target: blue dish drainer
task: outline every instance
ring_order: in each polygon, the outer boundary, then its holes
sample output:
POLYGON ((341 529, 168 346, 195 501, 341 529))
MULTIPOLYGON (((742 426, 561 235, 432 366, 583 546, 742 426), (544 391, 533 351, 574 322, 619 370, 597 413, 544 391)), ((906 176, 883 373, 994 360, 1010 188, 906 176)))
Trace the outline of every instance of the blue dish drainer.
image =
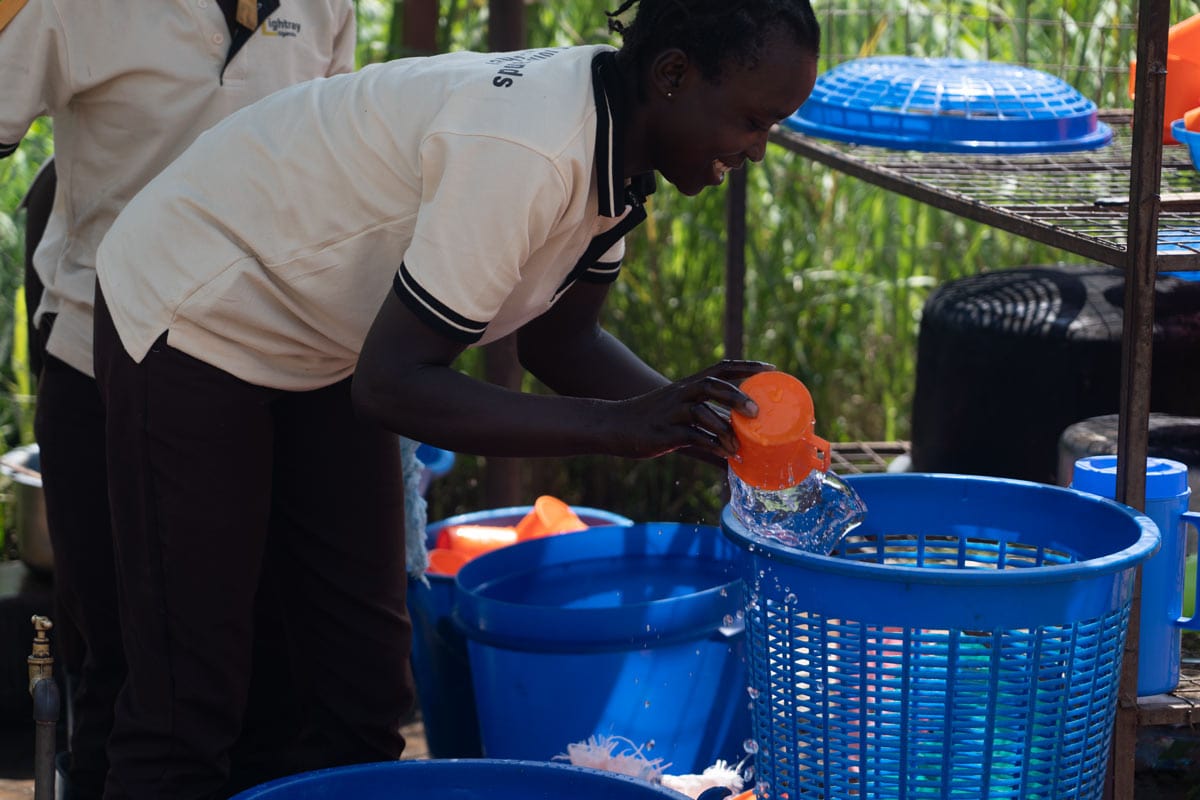
POLYGON ((921 58, 901 56, 877 56, 846 61, 819 76, 808 100, 782 124, 806 135, 880 147, 935 152, 992 153, 1045 153, 1098 148, 1112 141, 1111 127, 1099 120, 1097 106, 1064 81, 1040 70, 1006 63, 948 58, 921 58))

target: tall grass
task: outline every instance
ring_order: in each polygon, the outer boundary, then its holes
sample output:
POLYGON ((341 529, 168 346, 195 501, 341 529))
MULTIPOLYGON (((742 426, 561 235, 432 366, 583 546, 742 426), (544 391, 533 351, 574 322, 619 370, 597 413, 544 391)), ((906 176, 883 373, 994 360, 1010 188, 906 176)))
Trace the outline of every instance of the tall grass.
MULTIPOLYGON (((1078 259, 889 193, 773 146, 765 162, 749 170, 745 353, 801 377, 813 391, 820 431, 832 441, 907 439, 915 372, 916 339, 922 306, 932 290, 946 281, 987 270, 1078 259)), ((1118 0, 972 0, 818 0, 814 4, 822 25, 822 69, 849 58, 875 54, 950 56, 1022 63, 1057 74, 1104 107, 1129 107, 1128 74, 1135 47, 1134 9, 1118 0)), ((665 185, 652 197, 650 219, 631 236, 625 266, 606 311, 605 325, 666 375, 682 377, 722 356, 724 291, 724 189, 686 199, 665 185)), ((575 502, 617 510, 635 518, 715 521, 725 477, 713 468, 678 456, 642 462, 597 458, 529 461, 523 473, 528 500, 545 491, 575 502)), ((604 12, 616 6, 615 0, 535 0, 526 6, 529 47, 610 41, 604 12)), ((41 156, 27 141, 14 161, 0 162, 2 185, 0 227, 0 330, 10 331, 19 252, 14 251, 11 212, 41 156)), ((431 490, 431 519, 482 507, 481 458, 465 457, 431 490)), ((447 50, 486 48, 487 0, 441 0, 440 47, 447 50)), ((360 64, 400 54, 392 26, 392 2, 359 0, 360 64)), ((18 438, 19 403, 0 409, 0 431, 18 438)), ((1200 12, 1200 0, 1172 3, 1174 22, 1200 12)), ((0 380, 13 387, 12 363, 1 358, 0 380)), ((464 370, 481 375, 478 354, 462 360, 464 370)))

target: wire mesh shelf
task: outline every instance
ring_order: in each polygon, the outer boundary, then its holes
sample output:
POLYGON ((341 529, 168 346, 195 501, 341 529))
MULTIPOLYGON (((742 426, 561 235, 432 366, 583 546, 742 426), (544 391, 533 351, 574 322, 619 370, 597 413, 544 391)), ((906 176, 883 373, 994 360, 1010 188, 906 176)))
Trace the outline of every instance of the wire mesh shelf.
MULTIPOLYGON (((816 139, 778 126, 772 133, 773 142, 839 170, 970 219, 1118 267, 1125 267, 1129 218, 1128 199, 1132 156, 1132 116, 1124 112, 1105 112, 1101 118, 1114 129, 1112 144, 1101 149, 1068 153, 991 156, 897 150, 816 139)), ((1157 267, 1161 270, 1200 270, 1200 175, 1183 146, 1163 147, 1157 267)))
POLYGON ((907 441, 892 441, 890 442, 835 442, 830 444, 830 469, 840 475, 845 475, 886 472, 888 468, 897 457, 909 455, 911 444, 907 441))

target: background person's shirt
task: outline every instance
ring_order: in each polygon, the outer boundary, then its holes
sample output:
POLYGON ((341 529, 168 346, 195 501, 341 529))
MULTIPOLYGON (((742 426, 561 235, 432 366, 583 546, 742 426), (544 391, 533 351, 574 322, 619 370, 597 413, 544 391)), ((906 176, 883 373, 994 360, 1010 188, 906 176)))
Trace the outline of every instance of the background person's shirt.
POLYGON ((637 217, 629 217, 619 147, 623 102, 618 81, 602 79, 593 64, 612 62, 612 48, 591 46, 504 54, 461 53, 392 62, 285 90, 215 126, 130 203, 100 248, 99 281, 123 343, 138 362, 165 330, 171 346, 254 384, 293 390, 320 388, 351 375, 368 329, 389 291, 396 291, 426 322, 468 345, 496 340, 546 311, 575 280, 613 280, 623 248, 620 229, 637 217))
POLYGON ((230 113, 277 90, 308 79, 347 72, 354 68, 355 24, 352 0, 285 0, 253 31, 231 29, 217 0, 182 2, 127 2, 123 0, 29 0, 0 33, 0 153, 13 150, 38 115, 53 116, 58 187, 52 215, 35 256, 35 269, 46 287, 37 317, 50 312, 58 315, 48 346, 49 353, 91 376, 95 250, 122 207, 200 133, 230 113))

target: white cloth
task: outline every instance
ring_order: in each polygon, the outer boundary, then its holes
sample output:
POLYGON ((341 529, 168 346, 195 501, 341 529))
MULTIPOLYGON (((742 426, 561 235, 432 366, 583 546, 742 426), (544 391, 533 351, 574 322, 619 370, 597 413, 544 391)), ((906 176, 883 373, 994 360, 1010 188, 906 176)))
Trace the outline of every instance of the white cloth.
POLYGON ((426 582, 425 572, 429 562, 427 547, 427 503, 421 492, 421 481, 424 465, 415 457, 419 443, 401 436, 400 441, 404 487, 407 572, 414 578, 426 582))

